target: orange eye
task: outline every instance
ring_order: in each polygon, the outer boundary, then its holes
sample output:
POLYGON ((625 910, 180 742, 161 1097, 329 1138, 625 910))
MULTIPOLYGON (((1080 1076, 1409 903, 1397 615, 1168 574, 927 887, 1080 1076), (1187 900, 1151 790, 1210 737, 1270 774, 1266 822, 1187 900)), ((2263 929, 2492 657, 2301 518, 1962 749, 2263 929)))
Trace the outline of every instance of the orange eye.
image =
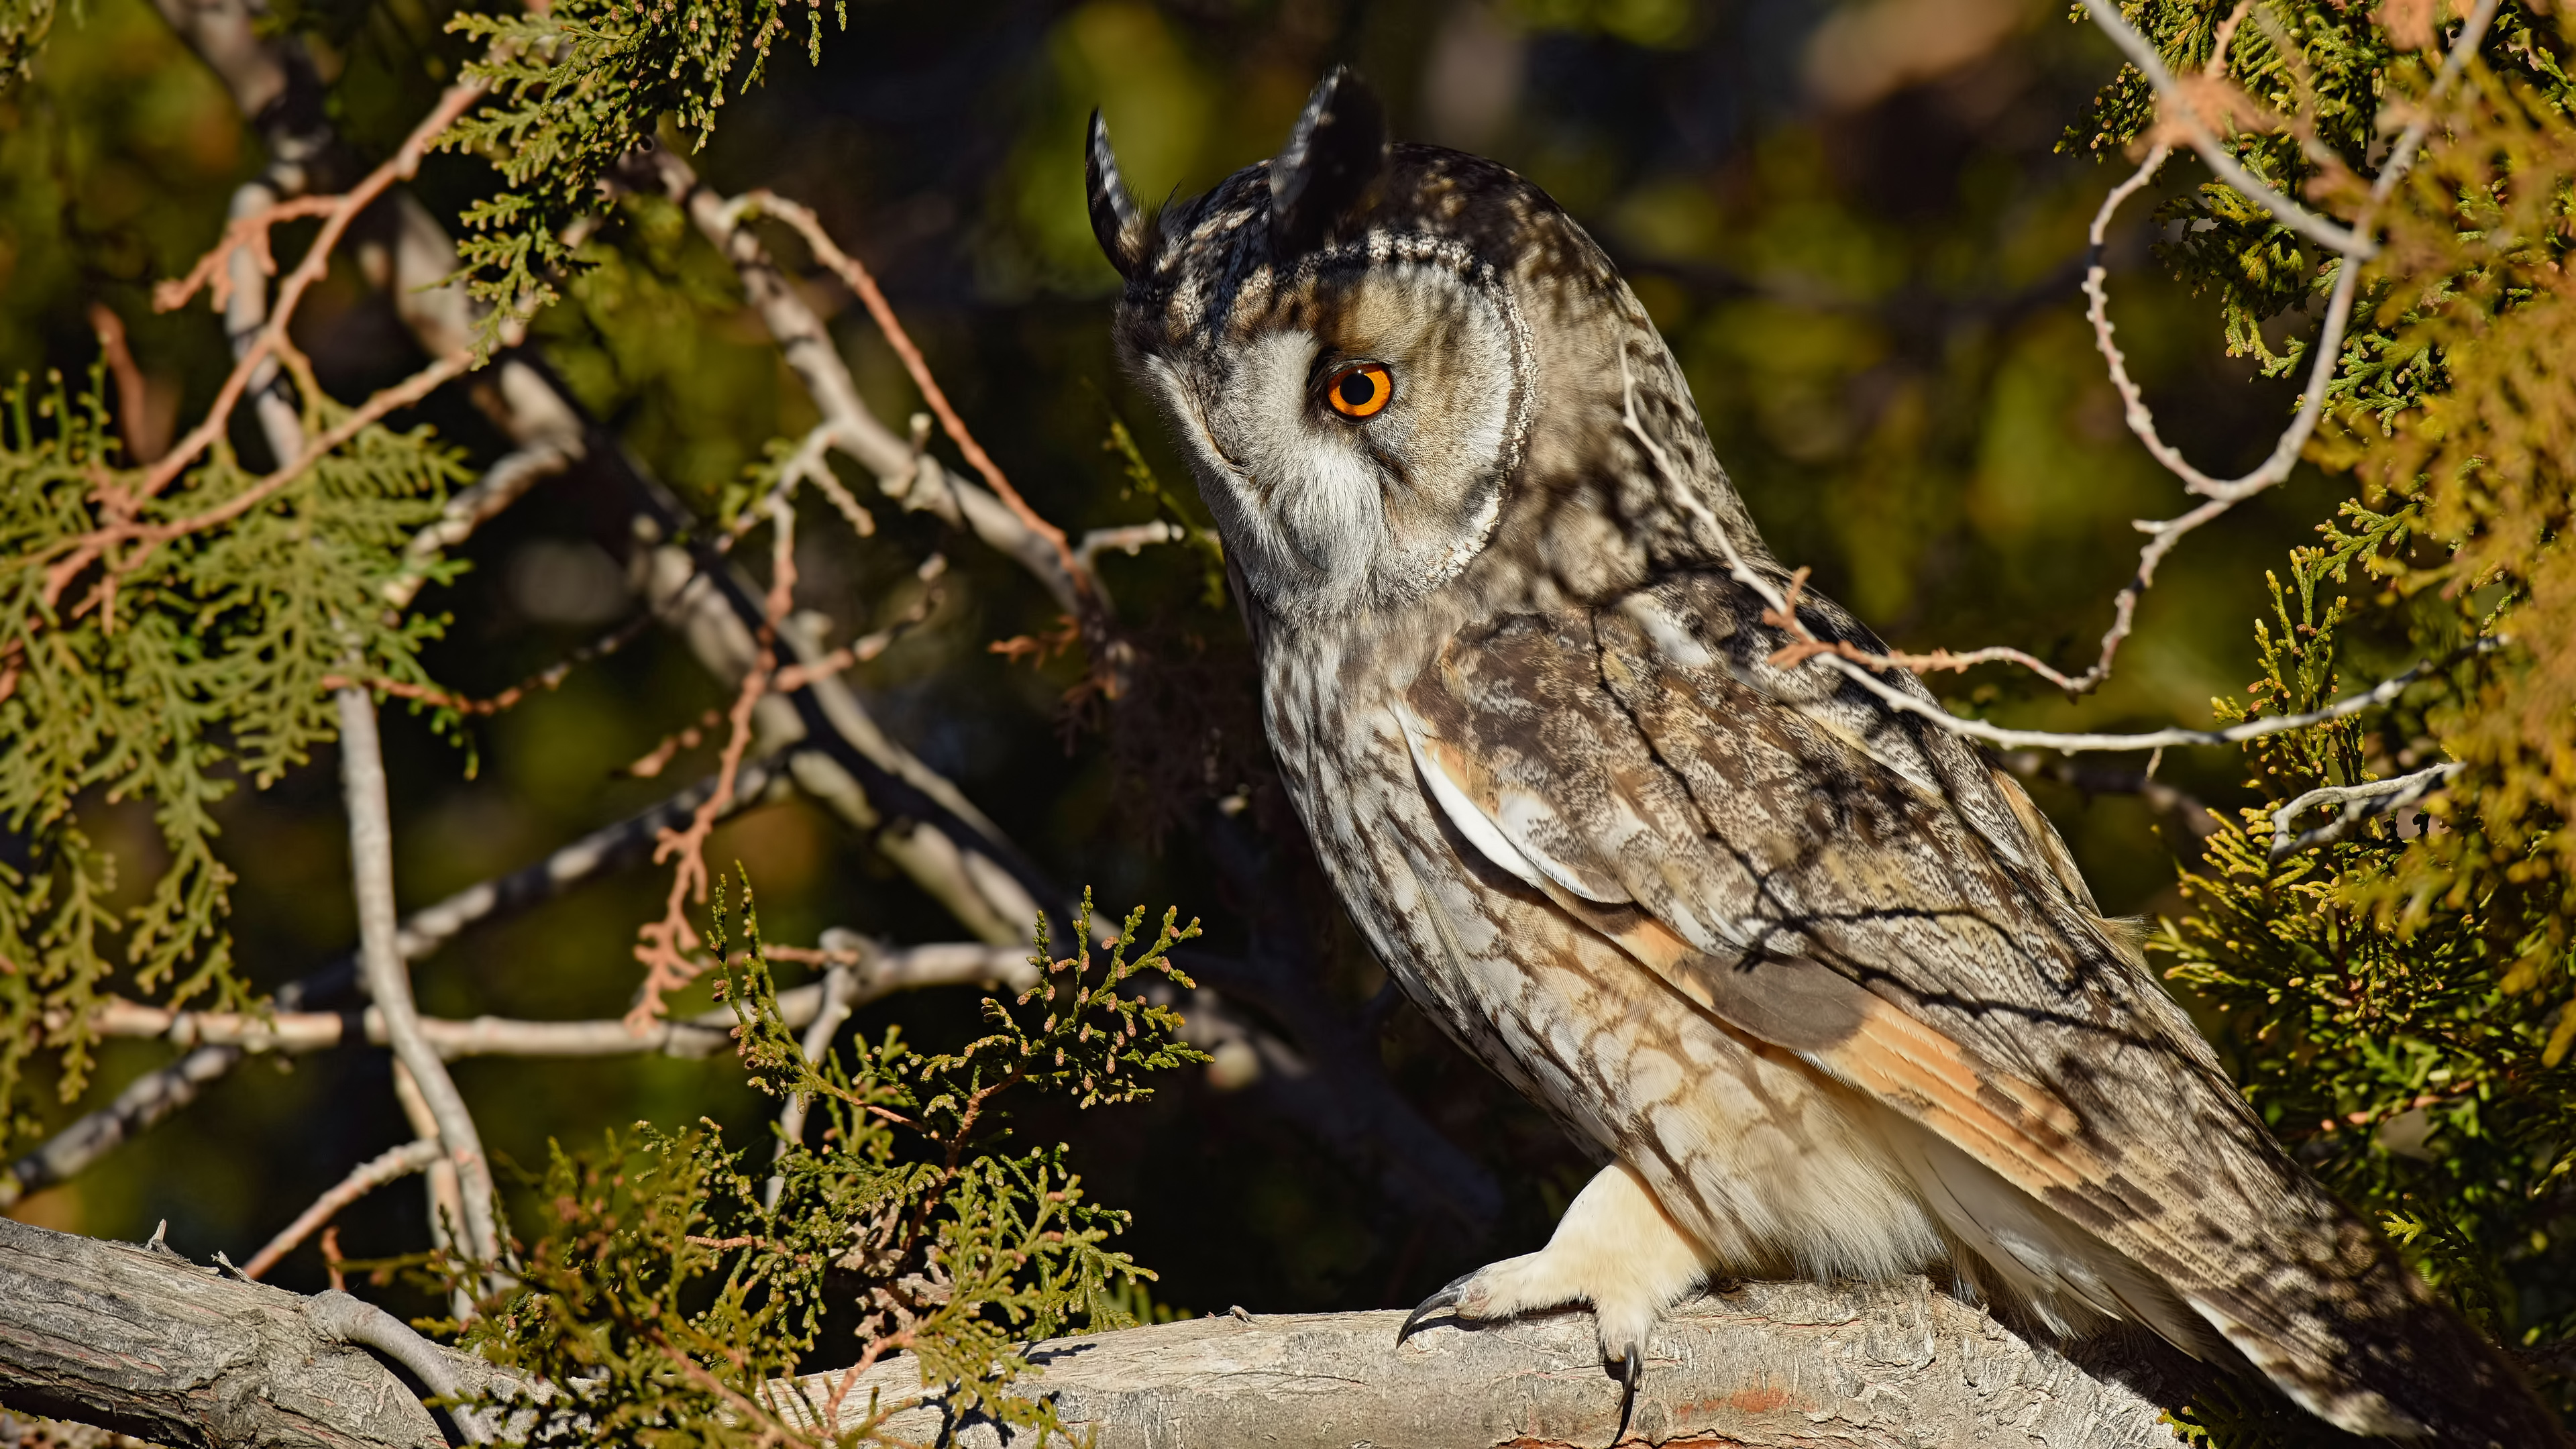
POLYGON ((1326 396, 1333 409, 1346 417, 1364 419, 1374 416, 1385 408, 1392 396, 1392 379, 1389 370, 1380 363, 1365 362, 1347 366, 1333 375, 1327 383, 1326 396))

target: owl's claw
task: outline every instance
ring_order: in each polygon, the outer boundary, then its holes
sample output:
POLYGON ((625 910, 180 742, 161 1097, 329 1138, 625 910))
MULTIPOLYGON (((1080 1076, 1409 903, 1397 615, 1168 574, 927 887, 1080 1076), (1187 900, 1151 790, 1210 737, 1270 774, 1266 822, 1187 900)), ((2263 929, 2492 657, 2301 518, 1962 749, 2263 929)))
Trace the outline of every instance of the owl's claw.
POLYGON ((1399 1330, 1397 1341, 1399 1346, 1414 1332, 1423 1325, 1424 1320, 1443 1310, 1455 1310, 1461 1303, 1465 1286, 1478 1275, 1472 1271, 1452 1281, 1420 1303, 1409 1315, 1399 1330))
POLYGON ((1614 1447, 1624 1440, 1629 1432, 1638 1385, 1641 1380, 1645 1356, 1643 1344, 1632 1342, 1625 1347, 1614 1371, 1622 1386, 1619 1426, 1611 1443, 1614 1447))

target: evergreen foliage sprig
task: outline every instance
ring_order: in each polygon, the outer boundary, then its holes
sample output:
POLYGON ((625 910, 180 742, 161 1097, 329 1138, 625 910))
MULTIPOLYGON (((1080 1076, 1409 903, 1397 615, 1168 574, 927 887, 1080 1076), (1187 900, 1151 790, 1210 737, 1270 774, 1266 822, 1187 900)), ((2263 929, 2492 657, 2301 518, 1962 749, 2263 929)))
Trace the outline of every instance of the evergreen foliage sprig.
MULTIPOLYGON (((763 80, 772 52, 794 29, 788 0, 561 0, 520 10, 459 12, 447 27, 490 47, 465 73, 488 86, 493 99, 450 131, 442 143, 482 155, 500 173, 504 187, 465 210, 460 251, 472 293, 494 306, 483 322, 482 347, 498 341, 503 313, 531 310, 558 300, 557 280, 582 268, 567 229, 597 207, 601 181, 628 154, 655 141, 664 122, 704 143, 732 86, 743 92, 763 80)), ((805 40, 809 64, 819 60, 824 31, 822 0, 805 0, 805 40)), ((835 21, 847 29, 847 0, 833 0, 835 21)))
MULTIPOLYGON (((711 1447, 823 1442, 824 1403, 780 1405, 764 1387, 798 1372, 819 1348, 833 1370, 908 1351, 951 1410, 1069 1439, 1049 1404, 1014 1388, 1029 1366, 1017 1345, 1068 1330, 1125 1327, 1151 1273, 1105 1245, 1128 1218, 1089 1201, 1061 1146, 1018 1146, 1009 1139, 1005 1098, 1025 1087, 1063 1096, 1086 1108, 1149 1095, 1147 1075, 1207 1058, 1178 1039, 1181 1017, 1135 993, 1141 975, 1189 986, 1168 953, 1198 933, 1168 912, 1154 938, 1139 949, 1140 907, 1097 957, 1087 894, 1070 958, 1054 959, 1042 920, 1033 958, 1042 980, 1014 1000, 985 999, 988 1033, 949 1053, 921 1053, 894 1031, 813 1063, 782 1020, 746 884, 739 951, 727 952, 728 912, 720 891, 710 940, 738 1023, 739 1056, 761 1091, 809 1098, 826 1122, 817 1145, 791 1141, 773 1167, 784 1187, 774 1210, 762 1206, 759 1180, 711 1122, 673 1133, 643 1125, 580 1155, 557 1150, 538 1190, 547 1233, 521 1254, 520 1283, 466 1329, 464 1340, 499 1362, 558 1384, 581 1384, 585 1412, 541 1426, 538 1439, 711 1447)), ((847 1406, 840 1442, 873 1441, 900 1401, 847 1406)), ((472 1282, 471 1265, 456 1264, 447 1280, 472 1282)))
MULTIPOLYGON (((242 783, 265 789, 337 733, 328 680, 338 677, 426 683, 417 652, 439 629, 434 616, 394 616, 382 592, 408 567, 404 549, 463 475, 457 457, 428 433, 370 426, 228 523, 110 550, 82 568, 71 565, 110 518, 148 526, 201 518, 262 482, 223 441, 157 495, 124 456, 96 372, 76 395, 58 374, 0 392, 0 826, 27 842, 23 866, 0 861, 0 1102, 14 1109, 21 1072, 40 1048, 58 1053, 65 1100, 84 1088, 95 1042, 91 1011, 126 967, 134 990, 236 1009, 249 1002, 233 966, 225 923, 233 874, 216 852, 215 806, 242 783), (140 903, 117 906, 117 860, 82 826, 81 807, 127 800, 150 804, 166 859, 140 903)), ((348 414, 326 399, 306 408, 308 431, 323 433, 348 414)))

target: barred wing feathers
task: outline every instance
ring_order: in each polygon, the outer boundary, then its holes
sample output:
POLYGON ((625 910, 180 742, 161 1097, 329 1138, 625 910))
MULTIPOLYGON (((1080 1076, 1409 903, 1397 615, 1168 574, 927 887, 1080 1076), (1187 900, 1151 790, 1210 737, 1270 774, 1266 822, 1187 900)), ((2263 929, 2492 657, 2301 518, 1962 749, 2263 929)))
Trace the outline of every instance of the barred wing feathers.
MULTIPOLYGON (((1748 589, 1707 574, 1672 580, 1608 608, 1503 618, 1459 633, 1395 706, 1426 789, 1469 842, 1725 1024, 1868 1094, 1931 1139, 1913 1146, 1930 1203, 1979 1255, 2105 1312, 2141 1320, 2188 1350, 2205 1342, 2194 1312, 2303 1404, 2346 1428, 2460 1442, 2543 1443, 2545 1418, 2494 1352, 2429 1298, 2380 1237, 2351 1218, 2290 1162, 2223 1075, 2205 1042, 2096 909, 2060 843, 2014 783, 1958 737, 1902 715, 1823 669, 1777 670, 1767 660, 1783 641, 1748 589), (2026 1246, 2054 1234, 2109 1248, 2055 1256, 2026 1246)), ((1818 634, 1876 645, 1845 616, 1819 602, 1805 615, 1818 634)))

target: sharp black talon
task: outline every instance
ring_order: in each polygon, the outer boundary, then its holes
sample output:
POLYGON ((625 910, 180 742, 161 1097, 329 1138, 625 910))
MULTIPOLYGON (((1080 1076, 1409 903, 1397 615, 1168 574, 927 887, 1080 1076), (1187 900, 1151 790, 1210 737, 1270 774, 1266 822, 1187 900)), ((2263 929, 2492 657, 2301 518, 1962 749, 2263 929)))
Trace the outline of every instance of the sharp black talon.
POLYGON ((1455 1308, 1460 1301, 1463 1288, 1475 1275, 1472 1271, 1454 1280, 1424 1300, 1413 1310, 1400 1328, 1397 1340, 1398 1347, 1422 1325, 1424 1319, 1443 1310, 1455 1308))
POLYGON ((1617 1374, 1622 1384, 1622 1398, 1618 1431, 1611 1442, 1614 1447, 1628 1436, 1638 1385, 1642 1377, 1644 1354, 1643 1345, 1631 1344, 1624 1352, 1617 1374))

